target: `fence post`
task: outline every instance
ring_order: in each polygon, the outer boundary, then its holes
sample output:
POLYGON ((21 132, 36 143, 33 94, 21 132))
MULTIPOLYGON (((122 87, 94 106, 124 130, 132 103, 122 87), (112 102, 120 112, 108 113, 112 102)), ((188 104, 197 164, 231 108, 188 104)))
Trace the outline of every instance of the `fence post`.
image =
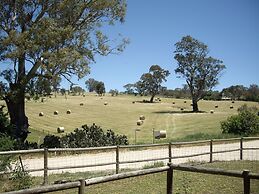
POLYGON ((173 168, 171 167, 171 163, 168 163, 169 168, 170 167, 167 171, 167 194, 172 194, 173 192, 173 168))
POLYGON ((250 181, 249 174, 249 170, 244 170, 243 173, 243 180, 244 190, 244 194, 250 194, 250 181))
POLYGON ((169 155, 169 163, 171 163, 171 159, 172 155, 171 149, 172 145, 171 147, 171 143, 170 141, 168 146, 170 147, 168 147, 169 155))
POLYGON ((43 185, 47 185, 48 183, 48 149, 46 148, 44 148, 44 178, 43 185))
POLYGON ((82 179, 81 178, 80 183, 78 194, 84 194, 85 185, 85 181, 86 180, 82 179))
POLYGON ((213 159, 213 140, 210 140, 210 163, 212 163, 213 159))
POLYGON ((243 160, 243 137, 241 137, 240 142, 240 160, 243 160))
POLYGON ((116 174, 120 173, 119 172, 119 146, 117 146, 116 149, 116 174))

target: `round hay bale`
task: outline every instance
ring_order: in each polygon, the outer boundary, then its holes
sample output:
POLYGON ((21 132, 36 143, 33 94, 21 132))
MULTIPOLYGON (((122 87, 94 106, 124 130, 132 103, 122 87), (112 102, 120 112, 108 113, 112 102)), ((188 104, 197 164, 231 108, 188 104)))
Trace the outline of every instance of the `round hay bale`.
POLYGON ((135 101, 132 101, 133 104, 135 104, 135 101))
POLYGON ((215 108, 218 108, 218 105, 215 105, 215 108))
POLYGON ((143 120, 138 120, 137 123, 138 127, 139 126, 143 124, 143 120))
POLYGON ((140 115, 139 120, 143 120, 141 121, 145 120, 145 116, 144 115, 140 115))
POLYGON ((105 107, 107 104, 108 106, 108 102, 104 102, 105 107))
POLYGON ((58 111, 54 111, 54 115, 58 115, 58 111))
POLYGON ((187 101, 184 101, 184 103, 187 103, 187 101))
POLYGON ((44 116, 44 114, 45 113, 41 112, 40 111, 39 116, 44 116))
POLYGON ((183 109, 185 108, 180 108, 181 111, 185 110, 183 109))
POLYGON ((214 112, 214 110, 210 110, 210 113, 213 114, 214 112))
POLYGON ((69 110, 71 109, 67 110, 66 114, 67 112, 67 114, 71 114, 71 110, 69 110))
POLYGON ((58 133, 63 133, 65 129, 63 128, 65 127, 58 127, 57 130, 58 133))
POLYGON ((85 94, 83 94, 83 97, 85 97, 85 94))
POLYGON ((80 105, 81 106, 83 106, 85 104, 81 102, 80 105))
POLYGON ((231 106, 230 105, 230 109, 233 109, 235 107, 231 106))
POLYGON ((175 104, 175 102, 172 102, 172 104, 175 104))
POLYGON ((232 103, 235 103, 235 101, 232 101, 232 103))

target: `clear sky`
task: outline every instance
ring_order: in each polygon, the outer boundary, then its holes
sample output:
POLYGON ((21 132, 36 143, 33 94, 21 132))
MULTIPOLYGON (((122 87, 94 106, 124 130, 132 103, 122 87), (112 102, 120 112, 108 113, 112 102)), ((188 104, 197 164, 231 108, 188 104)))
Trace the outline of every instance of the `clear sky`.
MULTIPOLYGON (((259 0, 158 0, 127 0, 128 5, 126 19, 125 23, 114 26, 106 29, 108 34, 115 37, 119 33, 129 38, 131 42, 123 53, 119 55, 111 55, 107 57, 98 57, 95 64, 91 64, 91 74, 86 77, 86 79, 91 78, 104 82, 107 90, 113 89, 124 90, 123 85, 137 82, 142 74, 148 72, 149 67, 155 63, 170 71, 170 75, 167 82, 163 84, 169 88, 181 87, 185 82, 183 79, 177 78, 174 72, 177 64, 173 57, 175 48, 174 44, 186 35, 190 35, 195 38, 208 45, 211 56, 222 60, 227 67, 219 81, 220 83, 215 89, 220 90, 223 88, 233 85, 241 84, 245 86, 252 84, 259 84, 259 0)), ((79 83, 84 87, 84 79, 79 83)))
MULTIPOLYGON (((91 73, 81 81, 73 80, 85 89, 85 80, 92 78, 105 83, 106 91, 113 89, 124 90, 123 85, 137 82, 142 74, 148 72, 149 67, 154 64, 157 64, 171 72, 167 82, 164 85, 170 88, 182 87, 185 81, 177 77, 174 72, 177 64, 174 58, 175 42, 180 41, 183 36, 189 35, 207 44, 210 50, 210 55, 223 61, 226 66, 224 73, 220 79, 219 84, 215 89, 220 90, 223 88, 233 85, 241 84, 247 86, 254 83, 259 85, 259 0, 127 0, 128 5, 125 23, 105 28, 106 33, 114 38, 120 33, 125 37, 129 38, 131 42, 123 53, 119 55, 110 55, 107 57, 96 57, 96 64, 91 64, 91 73)), ((62 86, 68 88, 68 83, 63 82, 62 86)))

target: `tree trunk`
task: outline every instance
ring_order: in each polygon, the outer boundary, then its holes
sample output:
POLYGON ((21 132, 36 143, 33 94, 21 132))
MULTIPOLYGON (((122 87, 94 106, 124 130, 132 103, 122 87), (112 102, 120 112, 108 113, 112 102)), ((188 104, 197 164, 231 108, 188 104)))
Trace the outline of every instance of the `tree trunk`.
POLYGON ((7 95, 5 99, 7 106, 10 118, 10 121, 14 128, 13 134, 16 139, 22 142, 24 142, 27 137, 29 132, 28 129, 29 125, 28 123, 28 119, 25 114, 25 92, 23 88, 18 84, 13 84, 11 85, 9 94, 7 95))
POLYGON ((150 103, 154 103, 153 102, 155 95, 152 95, 150 101, 150 103))
POLYGON ((198 106, 198 101, 196 99, 192 99, 192 102, 193 106, 192 104, 193 108, 193 112, 198 112, 199 111, 198 106))

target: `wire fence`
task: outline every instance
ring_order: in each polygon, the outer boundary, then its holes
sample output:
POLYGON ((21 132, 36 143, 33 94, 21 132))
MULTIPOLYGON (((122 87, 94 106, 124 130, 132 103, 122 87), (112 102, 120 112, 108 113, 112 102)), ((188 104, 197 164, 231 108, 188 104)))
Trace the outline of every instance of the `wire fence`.
MULTIPOLYGON (((133 170, 151 167, 153 165, 162 165, 169 162, 174 164, 193 163, 199 163, 219 161, 245 160, 254 161, 259 161, 259 137, 250 138, 238 138, 219 140, 211 140, 190 142, 168 143, 160 144, 140 145, 116 146, 93 148, 78 148, 74 149, 70 148, 26 150, 20 151, 16 151, 0 152, 0 157, 6 157, 11 156, 17 160, 14 160, 33 176, 42 176, 44 184, 48 184, 48 176, 51 174, 55 174, 67 172, 73 173, 80 172, 85 172, 110 171, 115 174, 127 170, 133 170)), ((1 172, 2 174, 10 172, 10 170, 1 172)), ((13 168, 16 163, 12 163, 13 168)), ((259 168, 257 165, 254 169, 259 168)))

